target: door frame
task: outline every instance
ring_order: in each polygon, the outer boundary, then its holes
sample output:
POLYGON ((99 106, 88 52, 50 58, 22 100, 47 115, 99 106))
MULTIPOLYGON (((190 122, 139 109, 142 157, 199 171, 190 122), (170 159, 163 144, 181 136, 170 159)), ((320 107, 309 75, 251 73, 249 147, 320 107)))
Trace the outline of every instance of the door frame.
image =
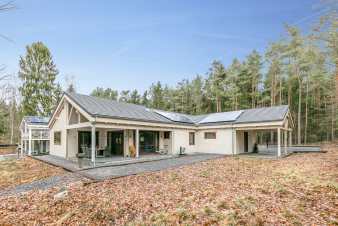
MULTIPOLYGON (((89 133, 89 145, 91 148, 91 131, 85 131, 81 130, 83 131, 78 131, 78 140, 77 138, 78 146, 78 153, 81 153, 81 149, 80 140, 81 138, 80 133, 89 133)), ((99 131, 95 131, 96 146, 99 146, 99 131)))
POLYGON ((248 151, 248 144, 249 138, 248 140, 249 135, 248 137, 248 132, 246 131, 244 131, 244 152, 247 153, 248 151))
POLYGON ((111 155, 116 156, 124 156, 124 131, 122 130, 119 130, 115 131, 107 131, 106 138, 107 136, 106 140, 107 138, 106 142, 107 140, 107 146, 109 146, 109 139, 111 139, 112 134, 117 133, 121 136, 121 144, 119 144, 121 149, 120 152, 122 153, 118 154, 114 154, 112 153, 113 151, 113 146, 110 147, 110 149, 111 155))

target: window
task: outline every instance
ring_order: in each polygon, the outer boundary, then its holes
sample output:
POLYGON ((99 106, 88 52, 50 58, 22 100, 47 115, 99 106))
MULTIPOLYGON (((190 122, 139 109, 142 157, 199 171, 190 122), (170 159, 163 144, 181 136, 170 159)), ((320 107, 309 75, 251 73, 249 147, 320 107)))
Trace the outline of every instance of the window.
POLYGON ((189 132, 189 145, 195 145, 195 133, 193 132, 189 132))
POLYGON ((170 132, 166 131, 164 133, 164 139, 170 139, 170 132))
POLYGON ((57 145, 61 145, 61 131, 56 131, 58 132, 54 132, 54 144, 57 145))
POLYGON ((216 132, 205 132, 204 134, 204 138, 207 139, 216 139, 216 132))

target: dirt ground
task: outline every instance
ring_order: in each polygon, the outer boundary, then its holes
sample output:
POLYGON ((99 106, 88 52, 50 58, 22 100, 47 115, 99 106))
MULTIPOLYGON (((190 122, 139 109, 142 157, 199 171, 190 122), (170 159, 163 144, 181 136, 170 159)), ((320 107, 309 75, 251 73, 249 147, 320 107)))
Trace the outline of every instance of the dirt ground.
POLYGON ((89 184, 77 183, 71 184, 68 188, 68 196, 63 200, 55 201, 52 196, 61 188, 30 192, 22 196, 0 198, 0 225, 41 225, 52 224, 77 225, 97 225, 102 224, 125 225, 305 225, 338 225, 338 148, 334 145, 326 145, 322 148, 328 152, 324 153, 309 153, 295 154, 279 160, 268 160, 250 158, 226 157, 168 170, 131 176, 89 184))
POLYGON ((46 164, 28 157, 22 159, 16 160, 18 159, 6 160, 0 161, 0 189, 8 188, 9 187, 13 187, 17 185, 27 183, 52 176, 61 174, 65 172, 63 169, 46 164))

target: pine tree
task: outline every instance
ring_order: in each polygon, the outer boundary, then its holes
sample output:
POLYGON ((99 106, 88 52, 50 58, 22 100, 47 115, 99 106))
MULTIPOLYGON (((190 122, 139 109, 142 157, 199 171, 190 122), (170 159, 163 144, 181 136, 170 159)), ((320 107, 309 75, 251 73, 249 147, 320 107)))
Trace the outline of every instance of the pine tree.
POLYGON ((117 100, 118 98, 118 91, 114 90, 110 88, 105 89, 100 87, 95 88, 91 93, 91 96, 94 96, 108 99, 113 100, 117 100))
POLYGON ((148 90, 147 92, 147 90, 145 91, 144 92, 141 99, 141 104, 147 107, 149 107, 148 90))
POLYGON ((26 47, 26 54, 24 57, 20 57, 20 65, 19 76, 23 83, 19 89, 22 97, 22 108, 24 115, 37 115, 46 116, 50 115, 60 97, 62 91, 60 85, 55 82, 56 76, 58 75, 58 71, 52 59, 52 56, 48 48, 41 42, 36 42, 31 45, 26 47))
POLYGON ((256 107, 259 100, 260 95, 259 90, 259 86, 261 83, 261 77, 262 79, 261 70, 262 66, 261 57, 258 52, 255 49, 247 58, 247 67, 248 79, 251 84, 250 83, 251 89, 250 88, 251 94, 250 93, 251 104, 251 108, 255 108, 256 107))
POLYGON ((141 102, 141 96, 139 95, 137 90, 135 89, 131 92, 130 96, 129 103, 138 104, 142 103, 141 102))
POLYGON ((122 90, 120 93, 119 97, 119 101, 122 102, 129 102, 130 100, 130 91, 128 90, 122 90))
POLYGON ((151 86, 149 92, 151 99, 151 107, 157 109, 162 109, 164 104, 163 95, 163 90, 162 85, 159 81, 155 84, 151 84, 153 85, 151 86))
POLYGON ((223 85, 224 80, 226 76, 226 72, 224 67, 222 63, 220 61, 214 60, 216 61, 213 61, 210 69, 209 70, 209 80, 210 78, 212 88, 211 89, 215 102, 216 108, 216 112, 221 112, 222 110, 222 102, 224 94, 223 85))

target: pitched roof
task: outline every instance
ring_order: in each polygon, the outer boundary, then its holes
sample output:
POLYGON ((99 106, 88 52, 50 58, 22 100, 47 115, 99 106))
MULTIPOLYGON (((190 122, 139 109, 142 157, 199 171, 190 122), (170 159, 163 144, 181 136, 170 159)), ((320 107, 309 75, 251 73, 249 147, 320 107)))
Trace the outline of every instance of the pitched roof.
POLYGON ((141 105, 132 104, 105 99, 91 96, 74 93, 65 93, 69 97, 89 114, 93 116, 100 117, 116 118, 137 120, 146 121, 160 122, 167 123, 172 123, 172 121, 141 105))
POLYGON ((260 122, 283 120, 288 110, 288 106, 286 105, 251 109, 236 111, 206 114, 204 115, 191 115, 148 108, 144 106, 111 100, 85 95, 74 93, 65 93, 68 97, 76 103, 89 114, 95 117, 102 117, 124 119, 139 121, 144 121, 165 123, 180 124, 201 125, 239 123, 260 122))
POLYGON ((35 116, 24 116, 23 121, 24 121, 29 124, 47 125, 50 118, 49 117, 35 116))
POLYGON ((288 106, 286 105, 281 105, 279 106, 266 107, 260 108, 250 109, 244 110, 242 114, 240 116, 236 121, 236 123, 248 123, 259 122, 274 121, 278 121, 283 120, 288 111, 288 106))

